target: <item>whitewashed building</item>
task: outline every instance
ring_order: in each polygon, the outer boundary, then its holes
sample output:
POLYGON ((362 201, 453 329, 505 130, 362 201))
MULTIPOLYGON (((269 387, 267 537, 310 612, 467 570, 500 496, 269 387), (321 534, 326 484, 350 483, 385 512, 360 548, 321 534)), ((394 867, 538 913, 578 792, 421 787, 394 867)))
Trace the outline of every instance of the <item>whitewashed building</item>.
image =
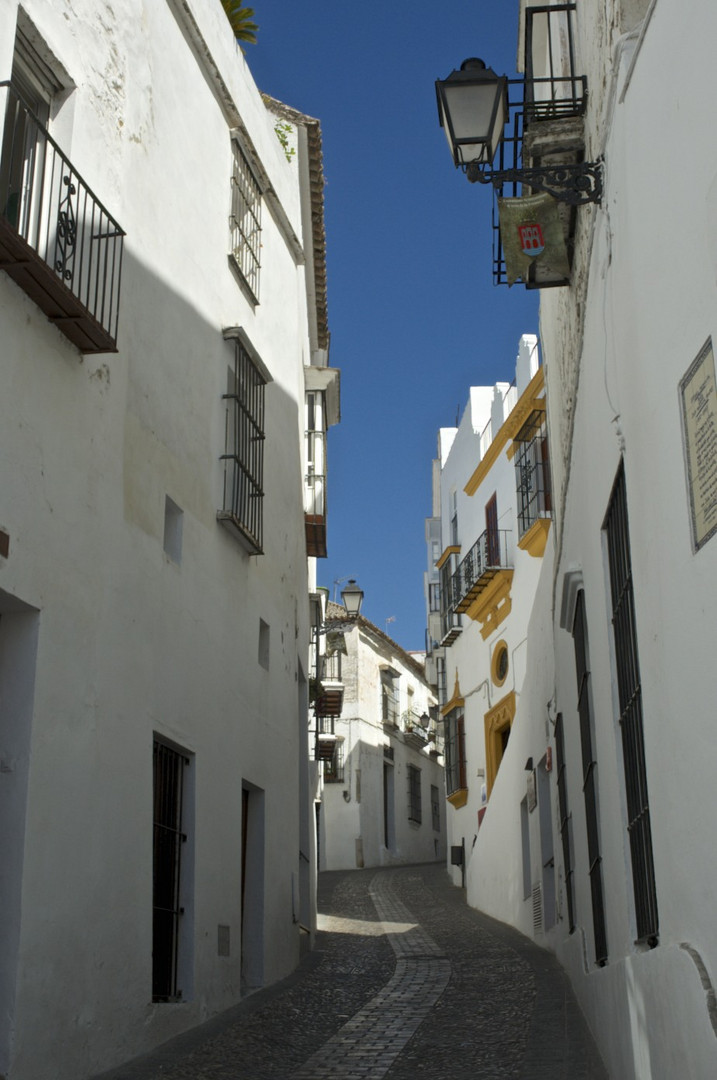
POLYGON ((120 6, 101 0, 6 0, 0 7, 0 865, 0 1073, 10 1080, 81 1080, 148 1049, 237 1001, 243 992, 290 973, 313 929, 313 781, 307 748, 310 560, 325 553, 325 432, 338 417, 338 374, 328 367, 321 145, 319 123, 261 98, 218 0, 128 0, 120 6))
MULTIPOLYGON (((548 544, 530 621, 522 695, 525 777, 497 803, 504 815, 504 843, 486 845, 497 784, 475 849, 483 870, 473 902, 525 930, 557 953, 567 969, 611 1075, 626 1080, 667 1080, 679 1075, 705 1080, 715 1076, 717 1056, 717 936, 714 919, 717 872, 711 854, 714 811, 714 643, 717 638, 717 393, 714 357, 717 269, 717 150, 710 136, 717 114, 711 79, 717 8, 707 0, 684 6, 673 0, 610 0, 605 4, 550 4, 553 34, 540 36, 536 5, 522 0, 519 51, 526 77, 526 102, 546 105, 524 115, 523 164, 532 167, 581 159, 596 166, 602 189, 597 202, 561 210, 568 271, 561 287, 541 292, 540 327, 551 456, 554 545, 548 544)), ((527 283, 540 286, 539 260, 527 283)))
MULTIPOLYGON (((513 382, 472 388, 458 428, 441 429, 434 469, 434 516, 426 522, 430 557, 440 581, 431 583, 431 570, 426 574, 430 673, 436 684, 445 730, 445 747, 448 845, 454 881, 467 887, 468 901, 477 906, 483 884, 485 851, 504 846, 505 800, 523 780, 528 742, 523 718, 522 693, 528 650, 528 625, 550 530, 551 512, 543 375, 535 335, 524 335, 520 341, 513 382)), ((512 869, 507 862, 491 868, 492 880, 510 878, 512 869)))
POLYGON ((427 683, 423 664, 362 615, 348 620, 344 607, 325 601, 325 620, 321 627, 322 653, 314 698, 316 758, 322 762, 321 786, 317 803, 318 870, 350 869, 445 860, 445 825, 442 744, 435 699, 427 683))

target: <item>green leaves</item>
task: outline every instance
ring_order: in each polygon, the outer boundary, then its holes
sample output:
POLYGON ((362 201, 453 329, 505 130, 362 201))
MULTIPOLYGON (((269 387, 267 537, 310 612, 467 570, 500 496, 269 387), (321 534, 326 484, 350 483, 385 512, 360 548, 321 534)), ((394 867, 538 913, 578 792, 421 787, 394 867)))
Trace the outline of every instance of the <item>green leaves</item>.
POLYGON ((255 45, 258 26, 253 20, 255 14, 252 8, 243 6, 239 0, 222 0, 222 5, 231 27, 237 41, 243 41, 255 45))

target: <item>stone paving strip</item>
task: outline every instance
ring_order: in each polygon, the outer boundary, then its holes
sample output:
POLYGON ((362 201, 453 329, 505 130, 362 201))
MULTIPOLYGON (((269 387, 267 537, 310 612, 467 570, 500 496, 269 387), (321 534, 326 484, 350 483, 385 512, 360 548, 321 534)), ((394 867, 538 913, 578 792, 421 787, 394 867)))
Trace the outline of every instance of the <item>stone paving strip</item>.
POLYGON ((421 1080, 607 1080, 607 1076, 563 970, 553 955, 513 929, 467 907, 463 891, 452 886, 443 865, 323 873, 319 881, 319 930, 316 949, 292 976, 245 998, 241 1003, 137 1059, 94 1080, 421 1080))
POLYGON ((396 972, 383 989, 358 1012, 293 1075, 293 1080, 326 1080, 333 1077, 342 1080, 382 1080, 396 1059, 435 1005, 448 984, 452 966, 428 933, 414 921, 409 910, 398 898, 393 889, 394 872, 384 871, 373 878, 369 892, 381 922, 381 928, 397 957, 396 972))

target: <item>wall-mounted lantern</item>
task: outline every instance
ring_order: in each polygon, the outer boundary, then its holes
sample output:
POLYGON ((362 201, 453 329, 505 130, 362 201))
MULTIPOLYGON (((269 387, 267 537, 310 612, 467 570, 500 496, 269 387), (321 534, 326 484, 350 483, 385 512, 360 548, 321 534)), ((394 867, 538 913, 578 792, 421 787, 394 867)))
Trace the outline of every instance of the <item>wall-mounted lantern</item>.
POLYGON ((469 181, 490 184, 499 191, 507 183, 520 183, 528 186, 534 191, 545 191, 559 201, 574 205, 600 202, 602 194, 602 162, 564 163, 533 167, 492 168, 493 162, 504 138, 511 108, 524 107, 526 98, 524 91, 519 101, 509 102, 508 86, 517 86, 525 89, 525 80, 509 80, 504 76, 497 76, 480 58, 469 58, 444 80, 436 80, 439 120, 446 133, 454 164, 464 170, 469 181))
POLYGON ((360 612, 364 594, 357 584, 355 579, 350 579, 348 583, 341 592, 342 600, 346 609, 347 615, 351 618, 357 618, 360 612))
POLYGON ((491 186, 497 198, 493 218, 493 267, 495 284, 521 282, 529 289, 569 284, 578 206, 601 203, 603 186, 602 161, 585 161, 584 116, 587 98, 587 78, 577 72, 576 3, 525 6, 524 78, 510 79, 493 71, 481 58, 469 58, 445 79, 435 81, 438 112, 455 166, 463 170, 469 181, 491 186))

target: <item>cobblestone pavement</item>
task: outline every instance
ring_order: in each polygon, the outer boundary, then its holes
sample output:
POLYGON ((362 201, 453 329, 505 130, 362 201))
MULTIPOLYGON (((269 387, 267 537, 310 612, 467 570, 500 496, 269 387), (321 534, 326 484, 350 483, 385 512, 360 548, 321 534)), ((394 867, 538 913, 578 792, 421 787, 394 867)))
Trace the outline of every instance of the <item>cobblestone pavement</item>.
POLYGON ((103 1075, 102 1080, 391 1080, 444 1080, 606 1080, 607 1076, 566 977, 554 957, 517 932, 467 907, 462 890, 453 887, 443 866, 425 866, 320 874, 319 890, 320 930, 315 951, 289 979, 255 994, 231 1010, 128 1065, 103 1075))

